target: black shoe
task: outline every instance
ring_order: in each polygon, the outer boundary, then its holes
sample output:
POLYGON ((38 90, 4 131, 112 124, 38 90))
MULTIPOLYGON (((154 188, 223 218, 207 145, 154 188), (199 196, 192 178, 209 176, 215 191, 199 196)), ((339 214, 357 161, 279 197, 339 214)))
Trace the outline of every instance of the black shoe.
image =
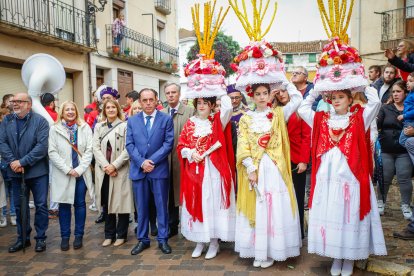
POLYGON ((405 240, 414 240, 414 233, 409 231, 406 229, 405 229, 401 232, 394 232, 393 235, 394 238, 397 238, 405 240))
POLYGON ((37 239, 39 240, 36 240, 35 252, 42 252, 46 250, 46 241, 41 239, 37 239))
POLYGON ((73 243, 73 248, 75 249, 79 249, 83 247, 83 237, 79 236, 75 237, 75 239, 73 243))
POLYGON ((168 237, 169 238, 170 238, 178 234, 178 228, 169 228, 168 237))
POLYGON ((146 244, 140 241, 131 251, 131 255, 136 255, 140 253, 146 249, 150 247, 150 245, 148 244, 146 244))
POLYGON ((158 234, 158 229, 156 225, 154 225, 150 227, 151 229, 151 234, 150 232, 151 236, 157 236, 158 234))
POLYGON ((104 222, 105 220, 105 214, 102 212, 99 217, 95 220, 95 223, 99 224, 100 223, 104 222))
POLYGON ((65 237, 66 238, 62 238, 61 243, 61 245, 60 246, 62 251, 68 251, 69 249, 69 238, 65 237))
POLYGON ((169 246, 167 242, 163 243, 159 243, 158 247, 159 247, 164 254, 170 254, 172 251, 170 246, 169 246))
MULTIPOLYGON (((23 249, 23 245, 22 241, 18 240, 17 242, 8 248, 8 252, 10 253, 14 253, 23 249)), ((25 247, 30 247, 31 245, 31 244, 30 240, 26 240, 25 247)))

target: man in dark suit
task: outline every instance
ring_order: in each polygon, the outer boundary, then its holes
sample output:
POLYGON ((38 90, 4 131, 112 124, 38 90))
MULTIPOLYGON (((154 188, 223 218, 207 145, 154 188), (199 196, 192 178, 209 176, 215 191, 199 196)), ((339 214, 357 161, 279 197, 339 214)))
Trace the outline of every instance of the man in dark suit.
POLYGON ((167 83, 164 88, 165 95, 168 103, 168 106, 161 111, 168 114, 173 118, 174 128, 174 146, 170 156, 170 180, 169 203, 169 238, 170 238, 178 234, 179 216, 180 184, 180 164, 176 148, 178 143, 178 139, 185 124, 190 117, 194 115, 194 109, 191 107, 180 103, 179 101, 181 88, 177 83, 167 83))
POLYGON ((150 246, 150 240, 148 236, 149 215, 148 204, 150 196, 153 196, 156 207, 158 227, 158 234, 157 238, 161 251, 165 254, 171 254, 171 248, 168 244, 168 204, 169 182, 169 169, 168 156, 173 148, 174 138, 174 134, 173 121, 171 116, 156 110, 158 99, 158 95, 156 91, 152 89, 146 88, 139 91, 139 101, 142 107, 143 111, 129 119, 127 125, 127 130, 126 147, 130 157, 130 178, 133 183, 134 200, 137 208, 138 218, 138 222, 137 237, 139 241, 137 245, 132 249, 131 254, 134 255, 138 254, 150 246))
POLYGON ((17 93, 14 97, 12 102, 13 106, 13 113, 6 116, 2 122, 0 128, 0 153, 2 160, 2 164, 6 167, 8 175, 10 175, 17 218, 17 241, 8 249, 9 253, 13 253, 31 245, 30 238, 31 229, 28 202, 26 202, 27 218, 27 225, 21 225, 21 205, 21 185, 23 177, 26 185, 26 197, 27 199, 31 190, 36 208, 34 220, 34 224, 36 232, 36 241, 35 252, 42 252, 46 250, 46 231, 48 227, 48 215, 47 200, 49 181, 48 182, 49 168, 47 156, 48 150, 49 125, 46 119, 32 111, 32 99, 27 93, 17 93), (26 240, 23 240, 23 231, 26 231, 26 240))

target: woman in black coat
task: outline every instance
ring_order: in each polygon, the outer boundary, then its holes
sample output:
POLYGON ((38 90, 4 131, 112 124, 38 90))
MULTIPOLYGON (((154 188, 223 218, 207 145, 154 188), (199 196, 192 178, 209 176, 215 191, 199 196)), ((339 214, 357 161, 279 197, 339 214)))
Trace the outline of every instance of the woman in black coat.
POLYGON ((412 164, 406 149, 399 144, 399 138, 403 128, 402 117, 402 113, 404 106, 404 101, 408 92, 404 81, 397 81, 392 88, 392 95, 387 103, 382 106, 379 112, 377 122, 379 133, 378 137, 382 151, 381 156, 383 161, 384 191, 378 190, 378 206, 380 214, 383 215, 389 188, 395 173, 400 187, 401 199, 401 208, 405 219, 409 219, 412 214, 410 206, 413 187, 411 182, 412 164))

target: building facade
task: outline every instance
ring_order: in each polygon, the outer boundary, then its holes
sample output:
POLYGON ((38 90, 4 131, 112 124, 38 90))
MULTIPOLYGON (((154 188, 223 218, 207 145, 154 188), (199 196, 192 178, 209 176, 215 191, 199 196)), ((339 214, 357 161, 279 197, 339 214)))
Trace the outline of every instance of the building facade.
POLYGON ((414 0, 356 0, 351 19, 351 33, 352 46, 356 47, 359 51, 366 67, 373 65, 383 65, 387 63, 384 53, 384 49, 396 49, 398 42, 402 39, 414 39, 414 0))
POLYGON ((272 45, 279 51, 283 52, 283 57, 285 64, 285 68, 287 77, 290 81, 291 76, 291 72, 298 66, 302 66, 306 68, 309 74, 307 79, 312 82, 316 73, 316 66, 323 47, 328 41, 324 40, 318 40, 316 41, 294 42, 273 42, 272 45))
MULTIPOLYGON (((21 78, 21 68, 25 59, 36 53, 47 53, 57 58, 64 67, 67 79, 65 85, 58 96, 59 101, 73 100, 82 107, 91 101, 91 92, 103 83, 116 88, 124 95, 131 90, 139 90, 145 86, 160 91, 166 82, 179 80, 176 72, 178 68, 178 41, 176 0, 110 0, 106 1, 70 0, 15 0, 13 1, 0 1, 0 96, 5 94, 26 91, 21 78), (112 24, 121 13, 125 18, 125 26, 122 30, 122 40, 118 44, 112 24), (102 2, 107 2, 102 12, 102 2)), ((121 104, 125 102, 125 96, 120 99, 121 104)))

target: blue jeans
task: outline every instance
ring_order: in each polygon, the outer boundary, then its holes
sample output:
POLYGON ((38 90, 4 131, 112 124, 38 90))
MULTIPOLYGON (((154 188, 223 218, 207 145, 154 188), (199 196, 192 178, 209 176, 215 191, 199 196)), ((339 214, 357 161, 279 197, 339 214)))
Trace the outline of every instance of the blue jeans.
MULTIPOLYGON (((74 205, 75 226, 74 233, 75 237, 83 237, 84 233, 85 224, 86 216, 86 204, 85 197, 87 188, 83 177, 82 176, 76 179, 76 183, 73 207, 74 205)), ((59 220, 62 238, 69 238, 71 233, 71 204, 65 203, 59 203, 59 220)))
MULTIPOLYGON (((46 175, 29 179, 25 179, 25 183, 27 187, 26 192, 26 199, 27 221, 27 225, 26 232, 28 241, 30 238, 30 234, 32 229, 30 225, 30 210, 28 204, 29 199, 30 191, 32 192, 35 206, 35 213, 34 226, 36 231, 36 235, 34 238, 37 240, 42 240, 46 239, 46 231, 48 227, 48 209, 47 205, 48 187, 48 174, 46 175)), ((21 209, 21 201, 20 197, 21 193, 21 183, 22 179, 13 177, 11 180, 13 193, 13 197, 15 206, 17 227, 18 240, 22 241, 21 209)))
MULTIPOLYGON (((406 147, 406 142, 408 138, 409 138, 411 137, 404 134, 404 129, 401 132, 399 140, 400 145, 404 147, 406 147)), ((404 128, 406 128, 409 126, 414 127, 414 122, 404 122, 404 128)))
POLYGON ((13 191, 11 181, 4 181, 6 193, 6 198, 9 198, 9 205, 10 203, 9 212, 8 212, 7 211, 7 207, 6 205, 3 209, 3 215, 6 216, 7 216, 7 212, 11 216, 16 216, 15 203, 14 205, 13 191))

